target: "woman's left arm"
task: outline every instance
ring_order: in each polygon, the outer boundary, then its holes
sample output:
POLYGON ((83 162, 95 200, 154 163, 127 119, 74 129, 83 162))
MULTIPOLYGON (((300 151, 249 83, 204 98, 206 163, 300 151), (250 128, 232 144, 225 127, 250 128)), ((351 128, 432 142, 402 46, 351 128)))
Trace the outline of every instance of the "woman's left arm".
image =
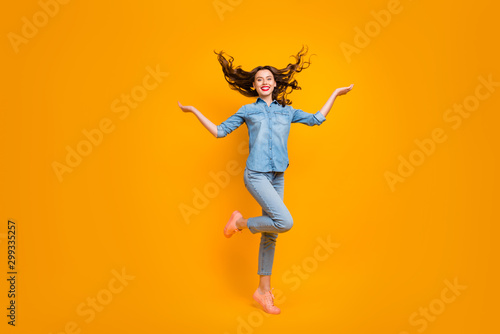
POLYGON ((330 111, 337 96, 345 95, 347 93, 353 88, 353 84, 351 84, 351 85, 347 87, 337 88, 332 94, 328 100, 322 108, 321 107, 320 113, 324 116, 326 117, 329 112, 330 111))

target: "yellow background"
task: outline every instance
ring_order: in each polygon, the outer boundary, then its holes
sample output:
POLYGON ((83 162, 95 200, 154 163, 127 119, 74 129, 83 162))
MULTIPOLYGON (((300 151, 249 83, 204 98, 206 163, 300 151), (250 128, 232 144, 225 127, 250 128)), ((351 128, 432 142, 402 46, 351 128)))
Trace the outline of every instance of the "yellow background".
POLYGON ((9 2, 1 12, 2 49, 0 246, 3 272, 0 286, 2 333, 292 333, 492 333, 498 331, 498 221, 498 125, 499 87, 455 130, 442 118, 446 111, 475 93, 480 77, 500 81, 498 37, 498 6, 495 1, 446 2, 402 0, 387 25, 372 33, 369 44, 347 58, 340 48, 341 43, 355 45, 356 27, 363 31, 375 20, 372 13, 388 9, 388 1, 220 1, 228 6, 219 16, 213 1, 69 1, 15 52, 8 33, 22 34, 23 23, 42 10, 37 0, 9 2), (297 76, 302 89, 290 95, 294 107, 316 113, 336 88, 355 83, 352 92, 337 99, 325 123, 316 128, 294 123, 289 140, 290 166, 286 173, 285 201, 295 219, 293 230, 278 237, 272 282, 282 315, 265 317, 253 304, 252 295, 258 283, 257 258, 260 235, 247 232, 227 240, 221 232, 232 211, 238 208, 246 217, 258 215, 260 208, 244 187, 242 173, 247 154, 238 149, 248 139, 245 125, 224 139, 214 139, 192 115, 183 114, 175 101, 196 107, 218 125, 244 104, 254 102, 229 89, 213 51, 225 50, 247 70, 259 65, 285 66, 304 44, 310 47, 312 66, 297 76), (383 174, 389 171, 397 174, 400 155, 407 159, 416 148, 415 140, 429 139, 434 128, 443 128, 448 138, 392 192, 383 174), (81 131, 96 129, 104 118, 111 120, 114 127, 60 183, 51 164, 65 162, 68 146, 74 149, 85 137, 81 131), (17 223, 17 327, 7 326, 7 219, 17 223), (122 120, 110 105, 142 84, 150 66, 169 74, 122 120), (76 309, 89 298, 108 296, 114 270, 134 277, 89 323, 76 309), (456 279, 465 289, 433 319, 411 324, 410 317, 423 308, 438 307, 443 289, 456 279), (339 247, 323 262, 314 257, 315 250, 328 235, 339 247), (239 170, 226 185, 215 187, 212 175, 226 171, 229 162, 239 170), (306 278, 289 274, 294 266, 313 268, 306 278), (195 194, 209 188, 210 198, 194 207, 195 194), (180 212, 187 206, 198 210, 187 217, 180 212))

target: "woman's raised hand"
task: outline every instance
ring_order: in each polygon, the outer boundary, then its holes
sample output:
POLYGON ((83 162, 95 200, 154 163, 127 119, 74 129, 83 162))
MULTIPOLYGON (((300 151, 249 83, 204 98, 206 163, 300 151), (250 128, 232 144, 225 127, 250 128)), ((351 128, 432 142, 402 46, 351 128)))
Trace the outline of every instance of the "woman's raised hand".
POLYGON ((184 106, 178 101, 179 106, 183 112, 190 112, 194 114, 202 124, 210 133, 216 137, 218 132, 217 126, 213 123, 207 118, 198 110, 195 107, 191 106, 184 106))
POLYGON ((183 106, 178 100, 178 103, 179 107, 183 110, 181 111, 188 112, 194 112, 196 109, 192 106, 183 106))
POLYGON ((335 91, 336 96, 340 96, 343 95, 347 93, 353 88, 353 84, 351 84, 351 85, 347 87, 337 88, 335 91))
POLYGON ((332 94, 320 111, 322 115, 326 117, 332 107, 335 100, 337 96, 339 96, 343 95, 347 93, 353 88, 353 84, 351 84, 351 85, 347 87, 337 88, 332 94))

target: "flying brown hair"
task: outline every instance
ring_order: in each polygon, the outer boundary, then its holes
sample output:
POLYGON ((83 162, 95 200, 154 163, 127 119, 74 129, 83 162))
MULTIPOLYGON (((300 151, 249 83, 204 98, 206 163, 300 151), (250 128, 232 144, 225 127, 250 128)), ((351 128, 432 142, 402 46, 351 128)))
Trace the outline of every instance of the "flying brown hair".
POLYGON ((277 100, 282 106, 289 105, 293 102, 286 97, 294 90, 300 90, 297 80, 293 79, 295 74, 310 66, 310 62, 303 59, 307 52, 307 47, 303 46, 296 56, 290 56, 295 58, 295 62, 288 64, 286 68, 280 69, 269 65, 263 66, 258 66, 249 72, 245 71, 239 66, 235 67, 233 63, 234 58, 226 54, 224 51, 214 52, 218 56, 218 60, 222 67, 225 79, 229 84, 231 89, 236 90, 245 96, 250 97, 259 96, 256 90, 252 87, 256 73, 260 70, 267 69, 273 73, 277 85, 274 90, 272 98, 277 100))

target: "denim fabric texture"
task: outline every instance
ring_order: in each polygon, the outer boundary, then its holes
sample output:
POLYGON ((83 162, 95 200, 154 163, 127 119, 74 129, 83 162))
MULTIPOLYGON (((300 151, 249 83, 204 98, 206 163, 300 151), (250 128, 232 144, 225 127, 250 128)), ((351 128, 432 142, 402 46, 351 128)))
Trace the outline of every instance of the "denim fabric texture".
POLYGON ((225 137, 244 123, 247 124, 249 136, 249 154, 244 172, 244 182, 247 189, 262 208, 262 216, 248 218, 247 226, 252 234, 261 233, 258 263, 258 275, 271 275, 274 258, 276 241, 279 233, 289 232, 293 225, 293 219, 283 200, 284 196, 284 173, 289 164, 287 144, 291 123, 301 123, 311 126, 322 124, 326 119, 319 111, 314 114, 305 112, 290 106, 282 106, 275 100, 268 106, 266 102, 259 97, 254 103, 242 106, 238 111, 217 127, 217 138, 225 137))
POLYGON ((217 126, 217 138, 225 137, 244 123, 247 125, 249 136, 249 155, 246 162, 246 167, 254 171, 265 172, 273 171, 278 172, 284 172, 289 164, 287 144, 291 123, 302 123, 311 126, 322 124, 326 119, 319 111, 314 114, 305 112, 299 109, 295 109, 288 105, 284 107, 275 100, 268 106, 266 102, 259 97, 256 102, 242 106, 238 111, 223 122, 217 126))
POLYGON ((244 180, 245 186, 262 208, 262 216, 248 218, 247 222, 247 226, 251 233, 261 233, 261 237, 258 260, 258 275, 271 275, 275 251, 276 240, 279 233, 287 232, 293 227, 293 220, 291 215, 283 201, 284 191, 284 172, 262 172, 252 171, 245 167, 244 174, 244 180))

